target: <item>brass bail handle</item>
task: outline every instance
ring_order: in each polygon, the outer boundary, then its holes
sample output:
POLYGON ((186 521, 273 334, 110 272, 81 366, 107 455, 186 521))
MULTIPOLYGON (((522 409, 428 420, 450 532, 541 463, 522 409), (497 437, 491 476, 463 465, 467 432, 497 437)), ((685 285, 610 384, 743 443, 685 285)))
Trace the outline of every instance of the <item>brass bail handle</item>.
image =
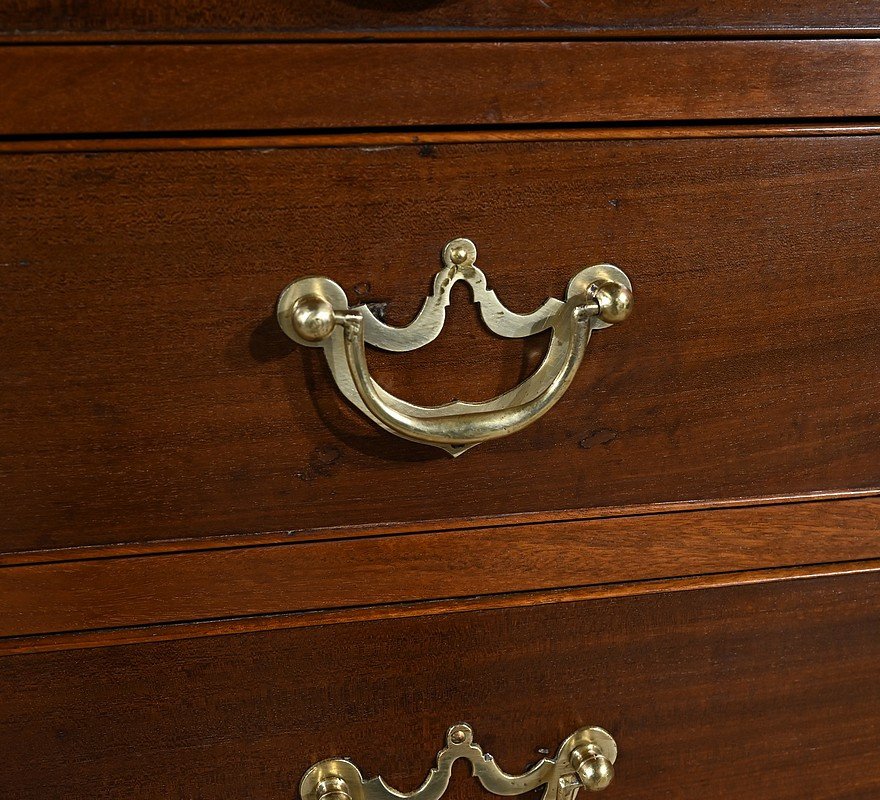
POLYGON ((421 786, 413 792, 403 794, 392 788, 380 777, 365 780, 353 762, 346 758, 331 758, 313 765, 304 775, 300 784, 301 800, 440 800, 449 784, 453 762, 464 758, 472 764, 472 773, 489 792, 501 796, 514 796, 523 794, 544 786, 542 800, 573 800, 580 789, 595 792, 607 788, 614 776, 613 765, 617 757, 617 745, 609 733, 598 726, 581 728, 563 741, 554 759, 545 758, 521 774, 507 774, 500 769, 491 755, 485 753, 474 741, 472 727, 464 722, 448 728, 446 746, 437 753, 436 763, 421 786))
POLYGON ((591 333, 626 320, 633 308, 631 280, 613 264, 599 264, 580 271, 569 283, 565 300, 550 298, 534 313, 522 315, 508 310, 488 286, 485 274, 476 266, 476 246, 468 239, 456 238, 443 248, 444 268, 435 275, 434 289, 411 324, 400 328, 387 325, 376 318, 365 304, 351 308, 343 289, 327 277, 305 277, 291 283, 279 297, 277 315, 280 326, 291 339, 305 346, 322 347, 337 385, 346 397, 382 428, 405 439, 440 447, 455 456, 478 444, 516 433, 546 414, 569 388, 583 359, 591 333), (370 377, 365 344, 396 352, 412 351, 434 340, 442 329, 452 287, 458 281, 468 282, 485 324, 493 333, 510 338, 520 338, 551 329, 551 343, 542 365, 520 385, 491 400, 479 403, 459 402, 435 407, 413 405, 387 392, 370 377))

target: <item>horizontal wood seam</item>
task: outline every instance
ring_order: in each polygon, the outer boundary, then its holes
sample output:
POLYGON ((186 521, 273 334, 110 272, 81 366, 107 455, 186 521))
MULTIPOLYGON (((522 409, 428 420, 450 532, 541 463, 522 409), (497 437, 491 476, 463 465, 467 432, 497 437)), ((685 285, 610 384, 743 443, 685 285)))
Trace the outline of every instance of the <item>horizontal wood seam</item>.
POLYGON ((356 538, 345 542, 317 542, 281 547, 265 547, 10 567, 0 572, 0 604, 7 610, 0 622, 0 635, 8 637, 373 606, 564 589, 569 587, 631 584, 639 582, 880 558, 880 500, 869 499, 842 503, 820 503, 687 514, 530 526, 415 534, 411 537, 356 538))
POLYGON ((518 26, 487 28, 450 26, 446 29, 432 28, 429 33, 423 28, 382 30, 377 28, 370 28, 308 33, 303 31, 203 32, 188 31, 181 33, 161 30, 153 32, 95 31, 80 33, 62 31, 0 32, 0 46, 57 46, 72 45, 107 46, 157 44, 181 45, 280 44, 391 43, 493 42, 498 41, 531 42, 649 42, 780 41, 792 41, 838 39, 871 39, 880 37, 880 27, 780 26, 751 27, 745 26, 678 28, 606 29, 557 26, 544 28, 524 25, 518 26))
POLYGON ((697 501, 564 512, 556 511, 517 515, 513 518, 483 518, 475 517, 458 520, 439 520, 416 524, 390 524, 287 532, 276 531, 239 535, 235 534, 201 538, 165 540, 140 543, 126 543, 57 549, 0 553, 0 569, 30 565, 45 565, 127 558, 273 547, 320 542, 345 542, 357 539, 369 539, 435 533, 439 534, 465 530, 480 531, 493 529, 645 517, 747 508, 769 508, 785 505, 852 501, 880 496, 880 488, 864 490, 714 501, 697 501))
POLYGON ((880 558, 803 566, 717 573, 706 575, 574 587, 544 591, 515 592, 460 598, 330 609, 302 612, 246 616, 141 626, 129 626, 30 636, 0 637, 0 657, 30 653, 117 646, 163 641, 242 634, 284 629, 354 623, 374 620, 462 613, 630 596, 643 596, 653 594, 827 577, 880 571, 880 558))
POLYGON ((102 135, 0 136, 0 153, 32 154, 47 153, 200 151, 266 149, 338 148, 378 146, 417 146, 447 144, 494 144, 520 142, 540 142, 703 139, 839 136, 871 136, 880 134, 880 121, 852 120, 846 121, 789 121, 785 123, 738 121, 710 124, 700 119, 690 123, 626 124, 612 126, 585 124, 577 126, 536 125, 517 127, 469 126, 461 130, 425 129, 372 131, 296 132, 255 131, 241 132, 164 132, 147 135, 102 135))

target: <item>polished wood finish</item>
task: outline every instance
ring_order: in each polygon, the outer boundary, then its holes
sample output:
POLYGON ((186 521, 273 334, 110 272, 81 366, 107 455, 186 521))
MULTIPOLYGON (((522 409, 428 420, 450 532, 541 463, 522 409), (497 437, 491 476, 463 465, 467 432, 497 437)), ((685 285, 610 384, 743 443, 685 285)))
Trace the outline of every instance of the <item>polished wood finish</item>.
POLYGON ((153 36, 168 37, 245 38, 287 36, 300 37, 390 38, 395 37, 448 38, 475 36, 637 37, 853 34, 873 35, 880 31, 875 4, 861 0, 833 3, 824 0, 729 0, 725 2, 696 4, 685 0, 618 2, 611 0, 556 0, 540 3, 523 0, 437 0, 303 0, 234 2, 230 0, 196 4, 188 0, 120 0, 77 4, 75 14, 64 0, 6 0, 0 8, 0 33, 10 38, 60 37, 107 40, 153 36))
MULTIPOLYGON (((863 574, 436 616, 290 629, 243 635, 0 658, 0 729, 5 758, 0 783, 5 798, 44 800, 48 793, 69 800, 102 797, 292 798, 301 775, 312 762, 333 755, 350 755, 369 777, 380 773, 394 785, 409 790, 424 778, 449 724, 466 719, 504 769, 522 769, 580 725, 598 722, 614 733, 622 751, 610 797, 727 800, 732 797, 827 800, 875 797, 880 790, 880 761, 876 757, 880 686, 876 678, 880 647, 880 576, 863 574)), ((465 770, 456 770, 449 800, 484 797, 465 770)))
MULTIPOLYGON (((404 790, 420 784, 450 723, 466 719, 503 767, 519 771, 584 723, 610 728, 622 752, 609 798, 874 800, 880 793, 880 277, 880 17, 872 2, 569 0, 89 0, 10 0, 0 10, 0 376, 0 798, 295 799, 300 775, 315 760, 341 754, 404 790), (294 346, 277 328, 272 309, 280 288, 299 275, 325 272, 391 324, 406 324, 424 299, 445 240, 472 236, 492 286, 512 309, 529 312, 588 263, 616 261, 635 281, 636 316, 595 338, 577 380, 556 410, 523 433, 452 458, 382 433, 341 399, 319 353, 294 346)), ((542 358, 547 336, 511 342, 488 334, 459 286, 441 339, 414 354, 369 353, 371 371, 388 390, 421 404, 486 399, 519 382, 542 358)), ((460 769, 445 800, 487 797, 460 769)))
POLYGON ((485 528, 466 531, 378 537, 131 558, 90 559, 0 569, 0 637, 285 613, 301 611, 468 597, 477 591, 485 595, 843 561, 880 558, 880 497, 871 499, 671 514, 581 522, 485 528))
POLYGON ((587 123, 812 117, 877 116, 880 112, 880 40, 790 41, 415 43, 216 45, 133 44, 121 47, 59 46, 19 46, 0 49, 0 135, 141 133, 145 132, 338 128, 343 127, 456 126, 552 123, 587 123))
MULTIPOLYGON (((5 551, 237 534, 543 512, 550 514, 647 503, 880 488, 880 374, 878 370, 880 274, 873 266, 880 234, 868 211, 880 205, 880 138, 850 137, 549 142, 237 151, 19 155, 5 157, 0 208, 2 374, 12 390, 2 396, 2 547, 5 551), (426 294, 443 242, 461 233, 477 239, 481 264, 503 301, 523 312, 562 292, 569 277, 587 263, 615 261, 634 278, 637 310, 627 324, 595 336, 584 368, 554 414, 517 436, 477 448, 458 461, 379 432, 342 401, 319 356, 286 340, 273 319, 273 301, 286 282, 307 272, 328 272, 356 299, 376 303, 393 325, 407 323, 426 294)), ((370 353, 371 369, 389 390, 421 404, 488 397, 513 384, 541 357, 546 342, 498 340, 481 329, 464 289, 454 299, 445 331, 435 343, 411 355, 370 353)))

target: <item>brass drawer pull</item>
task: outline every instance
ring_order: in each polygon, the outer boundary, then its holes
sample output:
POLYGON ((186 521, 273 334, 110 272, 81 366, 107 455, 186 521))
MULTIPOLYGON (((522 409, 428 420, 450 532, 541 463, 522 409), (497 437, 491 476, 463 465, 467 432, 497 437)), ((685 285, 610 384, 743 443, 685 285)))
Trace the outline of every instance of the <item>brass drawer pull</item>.
POLYGON ((548 412, 568 388, 582 360, 591 332, 624 320, 632 309, 632 286, 627 276, 614 265, 602 264, 583 269, 569 283, 565 302, 551 297, 533 314, 521 315, 507 309, 488 286, 484 273, 475 266, 476 247, 468 238, 450 241, 443 250, 444 267, 435 275, 433 291, 412 323, 399 329, 382 323, 365 304, 350 309, 342 287, 326 277, 307 277, 296 280, 283 291, 278 301, 277 316, 280 326, 291 339, 305 346, 322 347, 337 385, 347 399, 385 429, 405 439, 437 446, 456 456, 479 443, 516 433, 548 412), (370 377, 364 343, 393 352, 413 351, 435 339, 442 329, 452 286, 459 281, 469 283, 483 320, 492 332, 508 338, 522 338, 551 328, 553 333, 548 352, 539 368, 518 386, 489 401, 477 403, 457 402, 437 407, 416 406, 386 392, 370 377))
POLYGON ((581 787, 594 792, 606 788, 613 779, 617 748, 614 739, 603 728, 589 727, 579 729, 561 744, 555 759, 544 758, 521 775, 508 775, 499 768, 491 755, 484 753, 481 747, 473 742, 473 732, 469 725, 463 723, 451 726, 446 734, 446 747, 438 752, 436 762, 421 787, 410 793, 401 793, 388 786, 380 776, 364 781, 359 769, 348 758, 333 758, 316 763, 304 775, 300 784, 301 800, 440 800, 448 786, 453 763, 460 758, 468 759, 472 766, 472 773, 488 791, 501 796, 520 795, 546 785, 541 800, 573 800, 581 787))

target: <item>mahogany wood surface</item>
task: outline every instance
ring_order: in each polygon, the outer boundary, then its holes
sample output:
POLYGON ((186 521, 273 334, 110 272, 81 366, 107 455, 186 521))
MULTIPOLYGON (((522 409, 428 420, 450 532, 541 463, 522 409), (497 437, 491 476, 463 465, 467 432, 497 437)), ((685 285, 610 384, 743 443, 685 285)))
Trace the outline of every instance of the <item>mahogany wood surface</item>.
POLYGON ((264 531, 255 533, 206 535, 195 538, 164 539, 0 552, 0 566, 51 563, 101 558, 150 555, 307 542, 330 541, 421 533, 441 533, 479 528, 504 527, 560 522, 578 523, 600 519, 649 516, 683 512, 695 512, 826 501, 853 500, 879 496, 880 489, 809 492, 799 495, 744 497, 733 499, 650 503, 625 506, 603 506, 592 509, 566 509, 485 515, 473 515, 404 523, 389 521, 379 523, 321 527, 294 531, 264 531))
POLYGON ((0 637, 239 617, 531 591, 695 575, 880 558, 880 498, 860 500, 785 505, 550 524, 497 527, 454 532, 377 537, 141 557, 104 558, 0 568, 0 637))
POLYGON ((285 36, 370 38, 412 36, 435 38, 470 36, 508 37, 512 36, 611 37, 784 35, 834 33, 877 33, 880 29, 876 4, 863 0, 833 3, 828 0, 727 0, 723 3, 695 3, 684 0, 640 0, 623 3, 612 0, 554 0, 548 3, 525 0, 269 0, 196 2, 189 0, 118 0, 74 4, 60 0, 6 0, 0 7, 0 33, 10 38, 65 36, 86 39, 120 39, 153 36, 232 38, 285 36))
MULTIPOLYGON (((570 0, 111 0, 11 0, 0 8, 0 799, 294 799, 302 771, 319 759, 342 754, 404 791, 420 785, 450 724, 466 720, 505 770, 518 773, 582 724, 608 727, 621 750, 610 798, 875 800, 880 794, 880 232, 880 16, 873 2, 570 0), (627 323, 595 335, 576 381, 553 412, 519 435, 479 447, 458 460, 382 433, 342 400, 319 353, 287 341, 274 320, 275 297, 292 278, 324 272, 391 324, 407 324, 427 294, 443 243, 457 235, 474 238, 491 286, 513 310, 531 311, 589 263, 614 261, 634 279, 637 311, 627 323)), ((491 336, 459 285, 441 338, 417 353, 369 353, 371 372, 386 389, 420 405, 489 398, 517 384, 540 362, 548 337, 511 341, 491 336)), ((458 768, 444 800, 488 797, 458 768)))
POLYGON ((880 559, 849 562, 714 573, 684 577, 619 583, 608 583, 562 589, 518 592, 438 600, 430 600, 196 621, 164 623, 6 637, 0 637, 0 656, 133 645, 148 642, 170 641, 327 625, 465 613, 494 609, 509 609, 621 597, 647 596, 668 592, 683 592, 771 582, 800 580, 828 575, 843 576, 880 571, 880 559))
POLYGON ((13 46, 0 49, 0 135, 17 136, 141 132, 356 128, 661 121, 876 116, 880 113, 880 39, 787 41, 501 42, 270 44, 135 44, 113 47, 79 46, 13 46))
MULTIPOLYGON (((880 234, 870 211, 880 205, 880 138, 850 137, 549 142, 281 150, 15 155, 3 157, 0 220, 2 374, 10 391, 2 393, 2 550, 16 550, 485 516, 880 487, 880 318, 880 273, 874 267, 880 234), (575 384, 552 413, 519 435, 477 448, 458 459, 380 433, 341 399, 318 352, 293 345, 274 322, 273 302, 284 285, 300 275, 325 271, 356 300, 375 303, 392 325, 408 323, 428 291, 442 243, 459 234, 476 239, 481 267, 505 304, 529 312, 585 265, 608 260, 625 269, 636 284, 636 312, 626 323, 595 335, 575 384)), ((411 354, 370 354, 371 370, 388 390, 420 404, 487 398, 516 383, 543 355, 545 339, 499 340, 482 329, 464 288, 455 293, 444 333, 430 346, 411 354)))
MULTIPOLYGON (((0 745, 4 754, 0 793, 11 800, 196 797, 211 800, 242 798, 290 800, 306 767, 333 754, 350 756, 367 777, 380 774, 400 790, 416 788, 433 762, 448 724, 464 720, 473 725, 479 741, 507 771, 520 771, 581 725, 598 723, 613 733, 621 750, 609 798, 707 800, 749 797, 782 800, 870 800, 880 794, 880 763, 876 752, 880 724, 880 635, 880 578, 876 572, 760 584, 456 614, 279 630, 250 634, 0 658, 0 745)), ((446 796, 452 800, 486 797, 460 767, 446 796)))

